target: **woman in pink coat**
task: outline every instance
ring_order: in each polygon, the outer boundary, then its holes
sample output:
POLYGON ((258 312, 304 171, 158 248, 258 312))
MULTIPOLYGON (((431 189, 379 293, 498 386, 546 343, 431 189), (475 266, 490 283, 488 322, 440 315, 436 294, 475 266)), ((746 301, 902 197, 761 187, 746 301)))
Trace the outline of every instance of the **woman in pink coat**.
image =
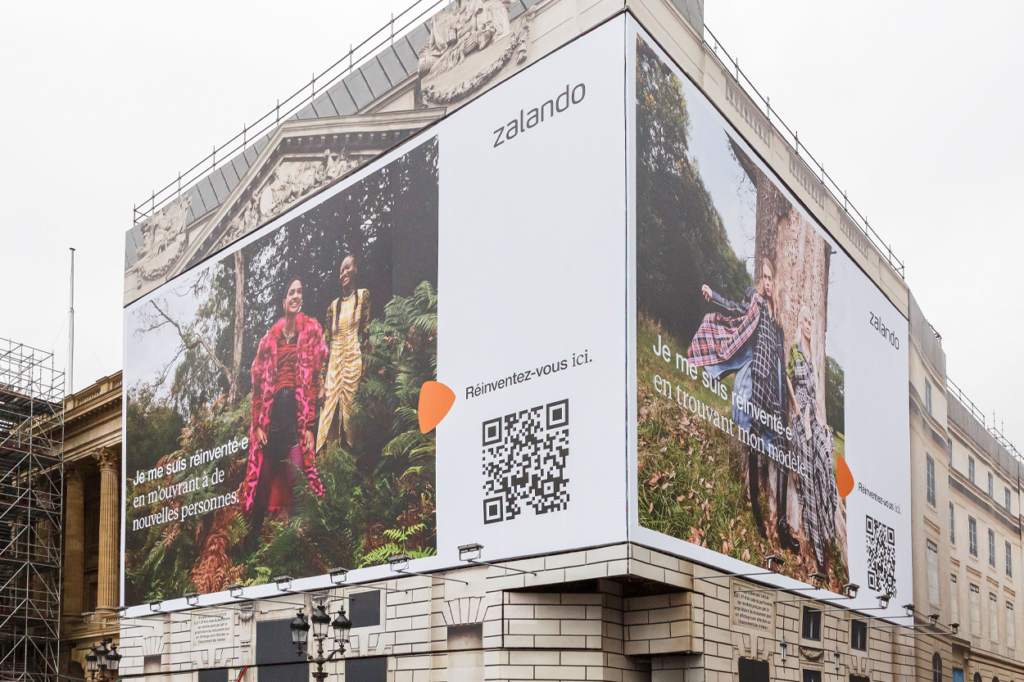
POLYGON ((290 278, 281 299, 285 315, 275 323, 261 340, 251 369, 252 385, 252 412, 248 467, 242 493, 242 502, 249 519, 249 531, 246 541, 247 549, 252 550, 261 533, 264 518, 268 510, 274 512, 288 511, 292 503, 295 466, 304 472, 314 493, 322 498, 324 490, 314 462, 315 450, 316 402, 320 387, 320 376, 327 352, 321 324, 301 312, 303 288, 300 278, 290 278))

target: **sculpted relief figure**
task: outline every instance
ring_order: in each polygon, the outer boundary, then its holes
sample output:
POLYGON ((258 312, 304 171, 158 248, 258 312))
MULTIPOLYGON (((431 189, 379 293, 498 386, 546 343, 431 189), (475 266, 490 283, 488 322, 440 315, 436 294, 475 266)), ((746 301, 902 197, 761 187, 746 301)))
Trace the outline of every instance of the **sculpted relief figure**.
POLYGON ((462 99, 487 83, 515 57, 517 65, 525 61, 529 26, 536 6, 512 23, 509 18, 510 0, 457 0, 455 7, 439 12, 433 17, 427 43, 420 49, 418 70, 422 80, 422 100, 429 105, 444 105, 462 99), (473 66, 460 69, 464 63, 473 66))
POLYGON ((271 218, 281 213, 289 206, 313 191, 334 181, 358 165, 358 161, 349 158, 342 152, 333 153, 327 148, 320 159, 305 161, 282 161, 274 170, 261 189, 257 189, 249 199, 244 209, 231 220, 227 229, 218 241, 218 249, 251 232, 271 218))
POLYGON ((190 197, 186 195, 163 208, 153 215, 140 226, 143 240, 137 251, 138 272, 143 279, 148 280, 158 279, 168 272, 178 260, 186 244, 185 231, 188 210, 191 202, 190 197))
POLYGON ((441 11, 434 17, 428 42, 421 51, 419 68, 421 75, 439 75, 459 65, 469 54, 486 49, 496 37, 507 35, 510 29, 508 11, 512 0, 458 0, 455 9, 441 11))

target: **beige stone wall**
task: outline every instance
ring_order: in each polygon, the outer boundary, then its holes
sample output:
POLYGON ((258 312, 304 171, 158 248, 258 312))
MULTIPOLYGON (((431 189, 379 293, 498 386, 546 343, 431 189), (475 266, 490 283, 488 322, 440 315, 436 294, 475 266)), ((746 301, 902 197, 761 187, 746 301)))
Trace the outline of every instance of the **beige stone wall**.
MULTIPOLYGON (((775 609, 774 626, 767 632, 753 633, 731 626, 730 617, 736 589, 762 589, 750 581, 731 581, 728 575, 637 545, 625 544, 510 562, 509 567, 531 573, 513 573, 500 566, 466 568, 432 576, 405 576, 373 585, 345 586, 312 595, 294 594, 233 606, 231 611, 213 608, 143 617, 122 623, 123 674, 156 678, 155 670, 145 671, 146 657, 160 656, 160 675, 185 675, 201 668, 252 666, 256 658, 256 622, 292 618, 297 604, 309 606, 317 595, 336 599, 369 589, 387 588, 380 626, 353 629, 347 657, 388 656, 388 682, 462 682, 466 680, 604 680, 612 682, 731 682, 737 678, 740 657, 768 661, 773 679, 802 680, 802 669, 821 670, 826 680, 837 682, 834 652, 840 650, 839 678, 858 673, 880 682, 914 677, 916 651, 913 637, 895 634, 891 626, 870 620, 868 652, 857 652, 849 648, 849 613, 788 593, 771 591, 775 609), (199 619, 218 612, 227 613, 231 623, 228 641, 197 647, 194 634, 199 619), (477 653, 449 649, 448 627, 480 623, 482 635, 477 653), (801 639, 801 621, 805 604, 824 610, 820 642, 801 639), (782 662, 782 638, 787 642, 786 661, 782 662)), ((326 666, 332 680, 344 679, 344 664, 333 663, 326 666)))

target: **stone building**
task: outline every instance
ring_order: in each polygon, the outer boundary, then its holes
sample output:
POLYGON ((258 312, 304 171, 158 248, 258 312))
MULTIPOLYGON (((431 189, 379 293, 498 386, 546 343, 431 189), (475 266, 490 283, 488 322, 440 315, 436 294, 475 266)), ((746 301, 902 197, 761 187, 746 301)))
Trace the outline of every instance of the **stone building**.
POLYGON ((911 448, 913 471, 915 602, 922 613, 939 613, 941 623, 960 623, 958 635, 919 640, 917 658, 918 674, 924 677, 936 671, 959 682, 964 679, 974 682, 1018 679, 1024 672, 1020 658, 1021 604, 1017 598, 1024 586, 1021 581, 1020 456, 995 428, 987 428, 984 414, 946 376, 945 356, 939 338, 911 298, 911 377, 910 392, 911 448))
POLYGON ((62 669, 73 677, 84 677, 85 657, 90 648, 106 637, 118 641, 119 631, 117 609, 120 604, 120 586, 119 582, 121 509, 120 505, 122 400, 122 376, 120 370, 67 397, 65 405, 65 522, 62 615, 62 669))
MULTIPOLYGON (((486 680, 605 680, 611 682, 748 682, 776 679, 798 682, 890 682, 913 679, 1001 682, 1020 679, 1024 671, 1019 664, 1021 549, 1018 459, 986 428, 978 411, 948 390, 942 348, 899 274, 855 225, 785 139, 750 101, 703 37, 701 1, 526 0, 514 2, 481 2, 505 17, 490 33, 502 39, 467 57, 458 70, 438 75, 432 66, 448 47, 425 26, 403 37, 283 124, 142 222, 128 235, 125 303, 133 301, 499 82, 611 17, 628 9, 747 139, 883 292, 911 321, 910 401, 914 588, 904 626, 759 584, 630 542, 491 565, 467 563, 464 568, 427 576, 402 572, 378 583, 348 585, 343 571, 333 576, 336 587, 314 593, 293 592, 284 578, 275 597, 238 601, 226 606, 167 612, 155 601, 149 613, 120 621, 124 677, 169 682, 306 682, 316 670, 295 655, 288 628, 297 608, 345 599, 353 625, 347 656, 326 666, 327 678, 352 682, 474 682, 486 680)), ((96 614, 78 624, 76 662, 90 639, 118 631, 109 618, 114 605, 106 581, 90 592, 89 566, 113 566, 109 529, 96 540, 96 565, 82 558, 76 607, 96 614)), ((81 476, 93 475, 98 510, 117 498, 100 474, 115 466, 102 448, 120 437, 100 428, 81 446, 69 435, 67 450, 88 463, 81 476)), ((69 482, 68 571, 71 567, 73 490, 69 482)), ((459 22, 458 3, 444 21, 459 22)), ((82 518, 90 520, 87 495, 82 518)))

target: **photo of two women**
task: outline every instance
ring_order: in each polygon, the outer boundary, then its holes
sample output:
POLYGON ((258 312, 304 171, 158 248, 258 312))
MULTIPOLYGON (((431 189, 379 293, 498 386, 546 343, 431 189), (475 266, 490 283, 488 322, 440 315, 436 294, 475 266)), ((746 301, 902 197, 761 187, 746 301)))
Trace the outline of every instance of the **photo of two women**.
POLYGON ((281 573, 297 577, 321 574, 337 566, 353 568, 384 562, 392 553, 426 556, 436 553, 434 435, 419 433, 416 410, 420 385, 436 378, 438 225, 437 143, 436 137, 227 256, 176 279, 128 314, 133 335, 128 352, 144 357, 139 376, 127 377, 126 470, 146 470, 247 437, 247 447, 232 455, 152 481, 127 481, 126 500, 148 499, 155 489, 219 471, 222 484, 155 504, 126 505, 126 599, 129 603, 221 590, 230 584, 260 584, 281 573), (132 519, 235 491, 239 503, 183 520, 133 531, 132 519))

